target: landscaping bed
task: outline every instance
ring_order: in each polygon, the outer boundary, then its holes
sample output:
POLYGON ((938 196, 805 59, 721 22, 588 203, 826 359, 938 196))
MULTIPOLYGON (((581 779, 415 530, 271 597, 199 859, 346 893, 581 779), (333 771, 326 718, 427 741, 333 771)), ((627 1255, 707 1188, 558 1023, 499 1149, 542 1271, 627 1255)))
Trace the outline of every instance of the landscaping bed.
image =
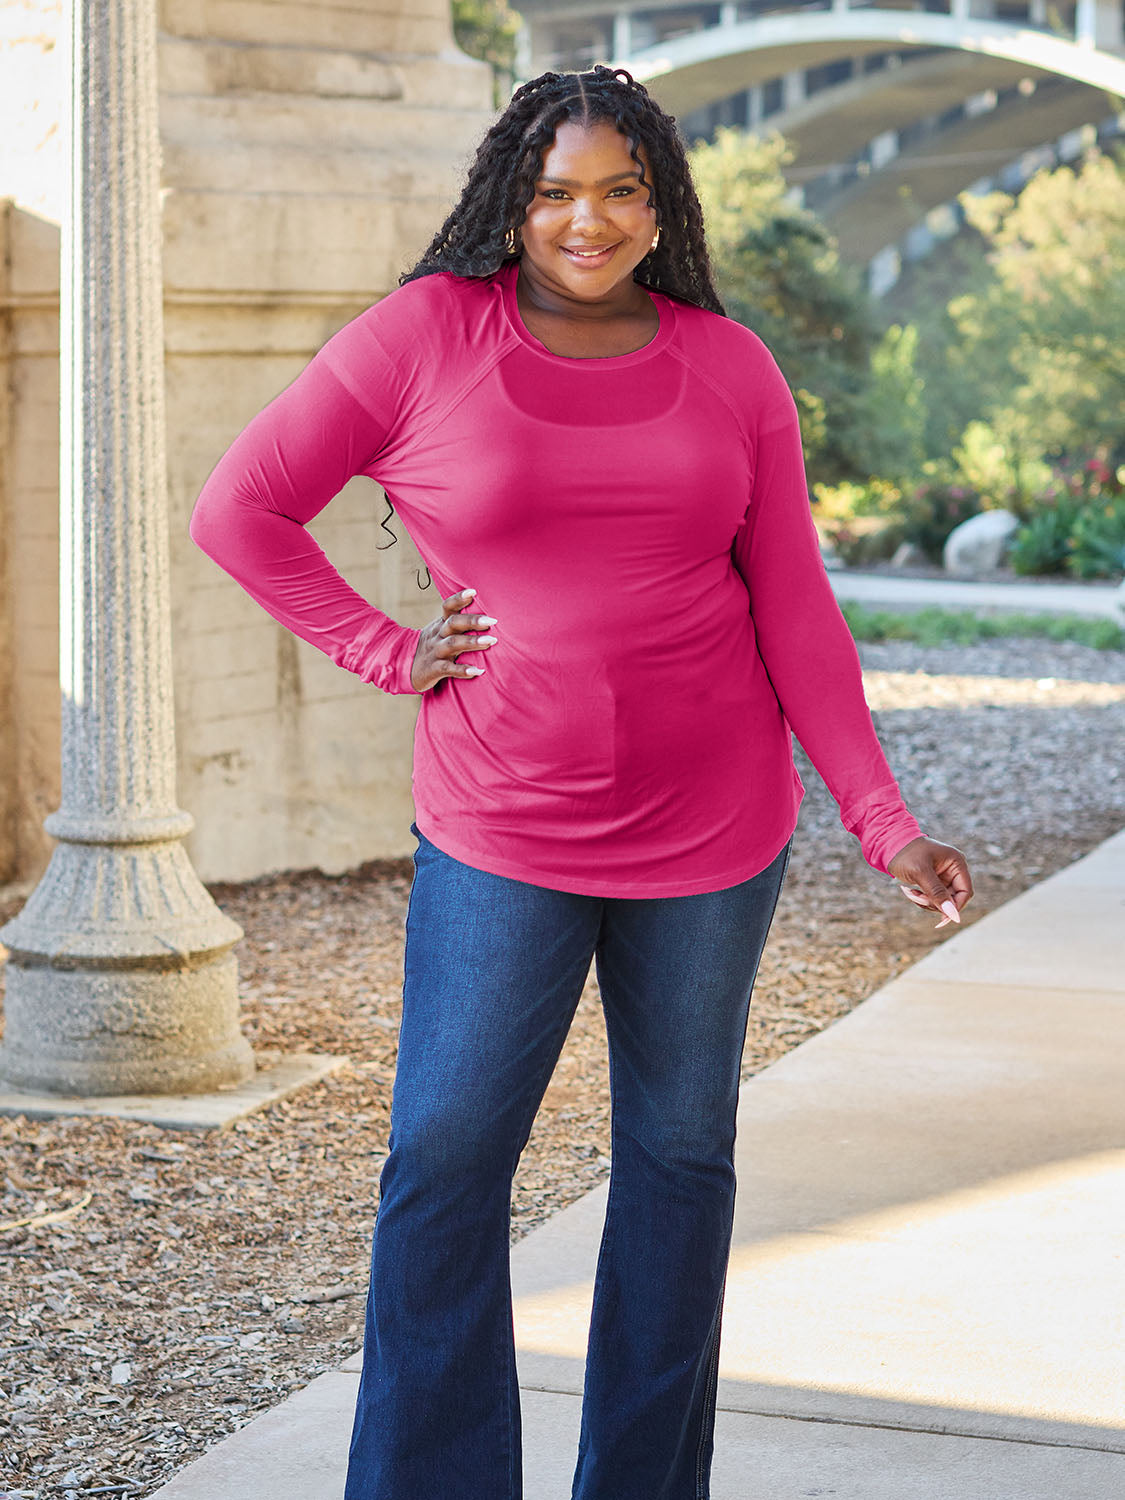
MULTIPOLYGON (((407 861, 373 861, 338 878, 302 871, 210 889, 246 932, 239 949, 243 1030, 255 1047, 347 1053, 348 1067, 221 1132, 180 1132, 114 1119, 0 1117, 1 1223, 89 1201, 62 1223, 0 1231, 0 1387, 0 1496, 149 1495, 201 1452, 351 1354, 360 1343, 370 1239, 386 1145, 400 999, 402 934, 412 867, 407 861)), ((1125 825, 1125 785, 1118 764, 1125 723, 1125 655, 1063 640, 999 638, 968 646, 923 646, 907 641, 859 643, 867 696, 889 761, 926 833, 959 846, 969 860, 976 887, 966 924, 1080 856, 1125 825)), ((745 1079, 822 1029, 957 931, 911 905, 888 877, 867 867, 816 772, 798 749, 798 765, 807 788, 787 879, 758 976, 743 1066, 745 1079)), ((604 1030, 592 975, 516 1176, 513 1204, 513 1241, 608 1174, 609 1103, 604 1030)), ((21 902, 0 903, 0 920, 11 918, 21 902)))

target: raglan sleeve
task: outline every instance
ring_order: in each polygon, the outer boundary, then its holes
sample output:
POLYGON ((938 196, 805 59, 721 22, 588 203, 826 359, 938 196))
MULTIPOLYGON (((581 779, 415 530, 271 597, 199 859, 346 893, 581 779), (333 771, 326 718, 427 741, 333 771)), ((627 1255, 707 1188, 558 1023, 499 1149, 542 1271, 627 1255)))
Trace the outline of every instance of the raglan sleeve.
POLYGON ((294 380, 247 424, 216 464, 195 501, 189 524, 190 538, 282 625, 329 656, 337 665, 390 694, 417 693, 409 678, 421 630, 401 625, 370 603, 347 582, 306 527, 354 476, 366 471, 394 432, 405 399, 397 362, 371 327, 372 318, 361 315, 333 336, 294 380))
POLYGON ((748 510, 731 549, 734 561, 747 586, 759 652, 787 722, 836 801, 844 827, 859 840, 865 862, 885 874, 891 859, 923 831, 907 808, 876 733, 864 692, 859 654, 828 577, 811 511, 797 406, 782 373, 767 347, 755 336, 755 358, 752 363, 753 415, 748 418, 753 469, 748 510))

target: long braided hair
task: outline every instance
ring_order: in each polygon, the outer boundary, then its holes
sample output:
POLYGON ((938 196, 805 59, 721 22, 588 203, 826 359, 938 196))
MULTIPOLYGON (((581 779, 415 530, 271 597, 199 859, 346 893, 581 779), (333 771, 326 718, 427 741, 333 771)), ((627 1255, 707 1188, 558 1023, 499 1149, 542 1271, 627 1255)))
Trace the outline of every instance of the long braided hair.
POLYGON ((598 65, 586 72, 545 72, 519 87, 480 143, 458 201, 417 263, 399 277, 399 285, 444 270, 466 278, 487 276, 520 253, 509 248, 507 236, 522 225, 542 168, 542 156, 563 121, 612 123, 627 138, 661 231, 657 249, 646 255, 633 272, 635 281, 722 315, 726 314, 713 284, 702 213, 676 122, 625 69, 598 65), (647 181, 638 148, 643 143, 656 180, 647 181))
MULTIPOLYGON (((567 119, 584 125, 609 121, 625 135, 661 232, 656 251, 650 251, 634 269, 634 279, 647 287, 725 316, 725 310, 714 287, 702 213, 675 118, 664 111, 626 69, 598 65, 588 72, 546 72, 519 87, 480 143, 458 201, 417 263, 399 276, 399 284, 444 271, 466 277, 485 277, 520 254, 509 249, 508 234, 522 226, 542 168, 542 154, 553 142, 558 126, 567 119), (637 148, 643 143, 657 181, 649 182, 637 148)), ((394 510, 388 501, 388 513, 379 524, 393 539, 378 551, 398 540, 386 524, 394 510)))

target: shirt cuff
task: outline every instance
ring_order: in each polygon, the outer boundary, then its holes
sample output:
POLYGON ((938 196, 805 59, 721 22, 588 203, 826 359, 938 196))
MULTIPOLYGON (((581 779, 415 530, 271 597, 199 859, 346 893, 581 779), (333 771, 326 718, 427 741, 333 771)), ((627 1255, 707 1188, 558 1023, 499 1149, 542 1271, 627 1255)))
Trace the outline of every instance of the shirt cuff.
POLYGON ((404 626, 377 612, 370 630, 354 644, 342 664, 365 682, 370 683, 386 693, 422 695, 411 683, 411 672, 422 630, 404 626))
POLYGON ((880 873, 889 874, 889 863, 909 842, 923 835, 920 826, 907 809, 896 784, 875 790, 861 805, 859 809, 841 817, 845 827, 859 839, 865 861, 880 873))

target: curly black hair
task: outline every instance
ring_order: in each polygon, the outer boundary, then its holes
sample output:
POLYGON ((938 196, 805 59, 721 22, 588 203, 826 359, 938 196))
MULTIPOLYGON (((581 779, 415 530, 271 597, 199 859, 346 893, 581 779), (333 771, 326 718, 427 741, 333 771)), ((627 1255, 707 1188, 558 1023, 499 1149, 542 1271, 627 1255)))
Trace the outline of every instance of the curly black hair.
POLYGON ((634 269, 634 279, 649 288, 727 316, 713 283, 702 212, 675 117, 667 114, 626 69, 598 65, 586 72, 545 72, 520 86, 478 146, 459 199, 417 263, 399 276, 399 285, 442 271, 465 277, 486 277, 520 254, 509 249, 508 234, 515 238, 533 199, 544 151, 553 143, 558 126, 567 120, 589 125, 602 120, 614 124, 627 139, 661 232, 657 246, 634 269), (649 182, 637 147, 643 144, 656 180, 649 182))
POLYGON ((713 283, 701 209, 675 118, 666 113, 626 69, 598 65, 586 72, 546 72, 520 86, 479 145, 459 200, 417 263, 398 278, 400 284, 444 270, 465 277, 486 277, 520 252, 508 250, 508 231, 518 232, 533 199, 544 150, 551 145, 561 122, 611 122, 627 138, 661 231, 657 249, 648 253, 634 271, 634 279, 653 289, 726 315, 713 283), (649 183, 637 148, 643 143, 656 180, 649 183))

